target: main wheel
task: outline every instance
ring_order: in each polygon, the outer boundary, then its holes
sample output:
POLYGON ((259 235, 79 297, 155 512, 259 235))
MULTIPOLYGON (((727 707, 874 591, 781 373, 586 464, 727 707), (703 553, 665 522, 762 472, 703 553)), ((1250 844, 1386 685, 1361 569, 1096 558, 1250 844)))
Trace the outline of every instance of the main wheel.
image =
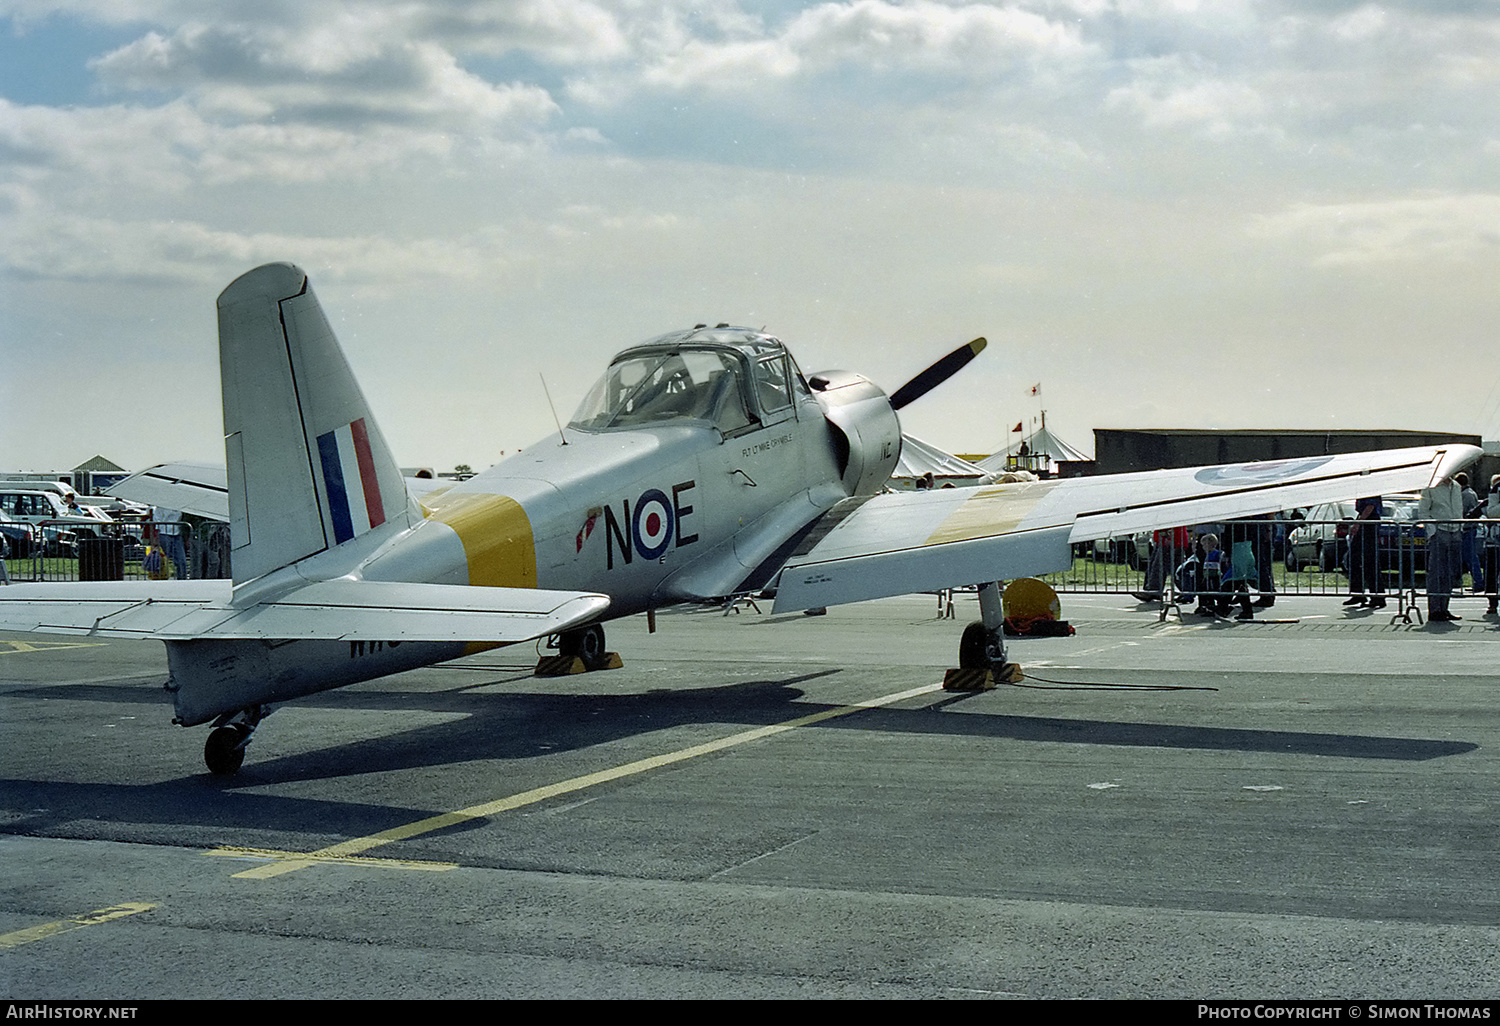
POLYGON ((593 624, 579 630, 564 632, 559 639, 559 651, 561 655, 580 657, 588 669, 593 670, 602 668, 606 660, 605 635, 601 624, 593 624))
POLYGON ((244 758, 244 740, 247 732, 240 728, 232 725, 226 725, 212 730, 206 742, 204 752, 205 763, 210 772, 216 775, 232 775, 241 768, 244 758))
POLYGON ((989 632, 982 622, 974 622, 964 628, 959 647, 959 667, 963 669, 990 669, 992 665, 990 646, 991 642, 989 632))

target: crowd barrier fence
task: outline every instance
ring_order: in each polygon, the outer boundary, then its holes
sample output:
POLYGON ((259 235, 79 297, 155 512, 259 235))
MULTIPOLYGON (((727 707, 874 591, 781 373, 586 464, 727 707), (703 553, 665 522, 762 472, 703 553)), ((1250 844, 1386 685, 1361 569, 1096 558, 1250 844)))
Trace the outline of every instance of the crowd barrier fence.
POLYGON ((37 523, 8 522, 0 526, 4 539, 3 577, 10 583, 57 581, 103 581, 169 579, 183 576, 171 556, 170 531, 178 530, 183 541, 182 569, 190 579, 229 577, 229 545, 228 526, 218 523, 126 521, 92 524, 69 520, 50 520, 37 523), (164 559, 148 561, 148 549, 164 548, 164 559))
MULTIPOLYGON (((1404 606, 1426 597, 1426 551, 1429 531, 1454 528, 1460 539, 1460 572, 1451 596, 1492 593, 1500 576, 1500 521, 1480 520, 1417 522, 1408 519, 1348 520, 1258 520, 1194 526, 1192 544, 1177 544, 1174 531, 1152 532, 1076 545, 1071 569, 1043 577, 1059 593, 1131 594, 1167 598, 1202 586, 1185 587, 1179 572, 1190 559, 1203 559, 1196 540, 1214 534, 1230 569, 1223 576, 1228 581, 1243 579, 1251 595, 1350 595, 1356 582, 1351 580, 1351 568, 1359 573, 1358 592, 1398 597, 1404 606), (1254 565, 1236 573, 1233 565, 1237 554, 1254 565)), ((1222 584, 1212 590, 1217 595, 1233 594, 1232 584, 1222 584)))
MULTIPOLYGON (((1245 577, 1247 591, 1256 596, 1348 596, 1351 592, 1351 551, 1358 570, 1371 560, 1377 569, 1361 590, 1396 598, 1403 610, 1426 596, 1426 543, 1429 530, 1456 527, 1461 539, 1461 570, 1453 596, 1493 593, 1500 577, 1500 519, 1421 523, 1398 518, 1373 521, 1277 520, 1232 521, 1193 527, 1194 542, 1178 545, 1176 531, 1150 532, 1075 545, 1071 568, 1042 578, 1058 592, 1135 595, 1171 601, 1205 586, 1201 580, 1186 588, 1180 572, 1190 559, 1203 557, 1196 540, 1212 533, 1229 562, 1228 580, 1245 577), (1254 572, 1233 570, 1237 552, 1243 563, 1253 557, 1254 572)), ((151 569, 146 554, 174 526, 183 532, 187 576, 194 579, 230 577, 228 525, 218 523, 120 522, 93 526, 70 521, 48 521, 40 524, 4 523, 8 554, 0 568, 10 582, 162 579, 179 576, 169 551, 160 569, 151 569)), ((1214 594, 1233 594, 1233 584, 1219 583, 1214 594)))

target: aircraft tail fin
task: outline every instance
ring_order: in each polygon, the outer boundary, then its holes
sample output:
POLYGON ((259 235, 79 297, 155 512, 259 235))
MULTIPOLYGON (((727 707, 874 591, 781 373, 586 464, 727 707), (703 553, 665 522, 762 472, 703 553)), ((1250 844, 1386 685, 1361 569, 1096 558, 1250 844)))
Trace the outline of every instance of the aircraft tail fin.
POLYGON ((363 550, 368 535, 408 527, 414 513, 399 471, 302 269, 280 262, 253 269, 230 284, 218 298, 222 389, 234 582, 242 583, 350 541, 363 550))

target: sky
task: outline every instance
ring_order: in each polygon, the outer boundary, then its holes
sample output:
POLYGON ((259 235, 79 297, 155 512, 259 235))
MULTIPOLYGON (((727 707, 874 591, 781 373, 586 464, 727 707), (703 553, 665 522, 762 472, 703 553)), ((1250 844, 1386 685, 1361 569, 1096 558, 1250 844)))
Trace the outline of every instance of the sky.
POLYGON ((0 0, 0 470, 65 470, 99 453, 132 470, 169 459, 223 460, 214 298, 232 279, 261 263, 286 260, 305 268, 397 458, 405 466, 485 466, 555 430, 542 382, 565 420, 615 351, 670 330, 719 321, 768 330, 788 344, 803 370, 856 369, 891 392, 937 357, 980 334, 992 344, 968 369, 901 413, 907 431, 952 452, 993 453, 1044 410, 1053 432, 1090 451, 1093 428, 1396 428, 1500 434, 1500 6, 1484 0, 993 0, 402 0, 0 0))

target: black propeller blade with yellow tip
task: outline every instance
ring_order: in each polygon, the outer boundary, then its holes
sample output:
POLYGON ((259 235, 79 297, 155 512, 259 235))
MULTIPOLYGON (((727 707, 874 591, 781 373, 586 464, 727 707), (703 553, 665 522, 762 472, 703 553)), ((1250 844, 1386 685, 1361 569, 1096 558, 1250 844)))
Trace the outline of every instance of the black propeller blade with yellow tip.
POLYGON ((986 347, 987 341, 983 336, 954 350, 918 374, 894 392, 890 397, 891 407, 898 411, 940 384, 959 371, 986 347))

